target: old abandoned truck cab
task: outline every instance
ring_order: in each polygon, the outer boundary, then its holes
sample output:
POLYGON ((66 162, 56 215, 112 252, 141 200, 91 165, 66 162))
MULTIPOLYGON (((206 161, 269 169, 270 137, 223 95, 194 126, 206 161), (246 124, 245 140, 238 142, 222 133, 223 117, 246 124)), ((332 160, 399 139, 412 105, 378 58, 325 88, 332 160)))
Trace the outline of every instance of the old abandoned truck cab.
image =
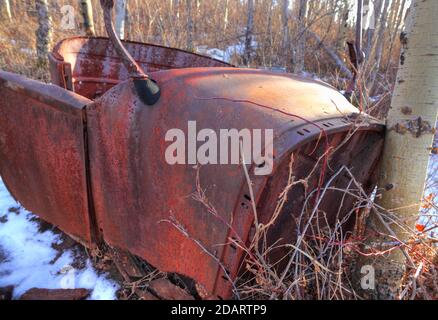
MULTIPOLYGON (((290 169, 296 180, 307 178, 308 187, 298 184, 289 189, 287 201, 267 234, 268 243, 286 243, 296 237, 296 218, 300 215, 308 192, 320 188, 333 177, 332 184, 342 189, 350 179, 345 175, 333 176, 341 167, 347 166, 368 193, 375 185, 374 174, 383 143, 383 123, 360 112, 335 89, 327 84, 290 75, 258 70, 236 68, 223 62, 180 50, 142 43, 115 41, 111 39, 80 37, 64 40, 57 45, 49 58, 52 84, 46 84, 0 70, 0 175, 13 196, 25 207, 89 247, 105 242, 111 246, 125 250, 163 271, 181 274, 195 281, 205 297, 228 298, 232 296, 233 282, 242 271, 245 252, 230 239, 244 245, 252 242, 254 222, 267 223, 273 218, 279 195, 288 184, 290 169), (221 130, 272 130, 272 170, 267 174, 255 174, 256 169, 264 164, 256 159, 245 165, 218 161, 202 165, 189 162, 170 164, 166 160, 166 150, 172 142, 165 138, 169 130, 177 129, 186 136, 184 152, 189 153, 189 123, 196 123, 197 130, 207 129, 219 134, 221 130), (215 209, 213 214, 206 206, 206 200, 215 209), (324 157, 331 150, 330 158, 324 157)), ((326 223, 334 223, 348 214, 355 199, 332 190, 326 192, 320 206, 327 216, 326 223)), ((271 260, 279 260, 285 250, 272 250, 271 260)), ((197 149, 204 142, 197 140, 193 143, 197 149)))

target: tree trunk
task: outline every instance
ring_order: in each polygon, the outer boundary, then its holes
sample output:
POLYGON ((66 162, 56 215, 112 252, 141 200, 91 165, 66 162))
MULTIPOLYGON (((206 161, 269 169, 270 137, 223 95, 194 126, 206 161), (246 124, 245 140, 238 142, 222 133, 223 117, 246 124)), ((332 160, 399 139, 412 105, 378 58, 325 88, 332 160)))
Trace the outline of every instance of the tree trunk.
POLYGON ((199 30, 200 28, 198 24, 198 19, 201 13, 200 11, 201 7, 201 1, 199 0, 195 0, 195 11, 193 17, 193 33, 194 35, 199 34, 199 30))
POLYGON ((385 69, 384 68, 386 74, 387 73, 391 63, 392 50, 393 50, 395 40, 400 36, 400 29, 403 19, 404 11, 405 13, 406 0, 403 0, 403 1, 400 6, 396 23, 394 30, 391 36, 390 42, 390 46, 388 52, 388 58, 385 69))
POLYGON ((118 0, 116 1, 115 2, 115 27, 116 33, 119 37, 121 39, 125 39, 125 33, 126 13, 127 1, 125 0, 118 0))
POLYGON ((348 21, 350 13, 350 4, 348 0, 343 0, 342 3, 342 10, 340 14, 340 21, 339 34, 338 39, 336 45, 336 50, 340 50, 344 52, 345 52, 348 29, 348 21))
POLYGON ((400 0, 393 0, 391 8, 389 9, 388 22, 388 29, 392 29, 394 25, 395 27, 397 17, 398 9, 400 6, 400 0))
POLYGON ((389 8, 390 0, 384 0, 383 10, 381 16, 380 15, 379 27, 378 38, 378 42, 376 50, 376 62, 379 67, 380 65, 381 57, 382 57, 384 41, 383 36, 384 38, 387 22, 388 12, 389 8))
POLYGON ((363 59, 362 52, 362 41, 363 37, 362 35, 363 31, 362 29, 363 23, 362 25, 363 13, 363 0, 357 0, 357 4, 356 23, 356 33, 355 44, 357 57, 358 61, 358 65, 360 65, 363 59))
POLYGON ((223 32, 225 35, 228 26, 229 20, 229 0, 225 0, 224 7, 224 11, 223 28, 223 32))
POLYGON ((289 32, 289 0, 282 0, 282 16, 281 14, 282 22, 282 47, 284 58, 284 67, 289 70, 290 62, 289 64, 290 59, 289 55, 286 53, 288 52, 290 47, 289 32))
POLYGON ((245 35, 245 43, 244 60, 244 64, 248 66, 249 66, 251 62, 252 48, 253 31, 254 25, 254 0, 248 0, 247 15, 247 23, 245 35))
MULTIPOLYGON (((368 26, 366 29, 365 36, 365 43, 363 51, 364 51, 364 56, 367 57, 369 56, 369 50, 370 44, 372 40, 373 34, 373 29, 368 26)), ((369 16, 369 10, 373 10, 371 0, 365 0, 365 9, 363 15, 364 19, 365 17, 364 25, 365 25, 370 21, 367 21, 369 16)))
POLYGON ((304 69, 305 56, 306 36, 306 25, 305 20, 307 8, 307 0, 300 0, 299 6, 298 19, 297 18, 298 24, 298 33, 296 39, 296 43, 294 63, 294 70, 293 70, 295 74, 301 73, 304 69))
POLYGON ((170 16, 174 17, 173 20, 173 32, 174 36, 173 36, 175 44, 180 43, 181 39, 180 40, 181 31, 183 31, 180 27, 180 1, 178 0, 171 0, 172 5, 171 6, 170 16))
POLYGON ((46 0, 37 0, 35 1, 38 20, 38 28, 36 32, 36 40, 37 58, 37 62, 39 67, 46 67, 48 59, 47 61, 48 54, 52 41, 52 22, 51 18, 49 14, 48 1, 46 0))
POLYGON ((179 20, 180 16, 180 7, 179 9, 180 4, 179 0, 173 0, 173 6, 175 9, 174 8, 175 15, 177 20, 179 20))
POLYGON ((368 60, 369 61, 371 54, 372 49, 373 47, 375 31, 375 27, 377 24, 378 20, 379 20, 382 9, 382 0, 376 0, 374 3, 374 7, 372 8, 373 12, 373 15, 369 24, 367 32, 367 39, 365 51, 365 56, 368 60))
POLYGON ((126 2, 125 15, 125 24, 124 29, 125 39, 130 39, 132 32, 132 26, 131 17, 130 13, 132 9, 131 10, 132 2, 126 2))
POLYGON ((265 41, 267 45, 268 50, 268 59, 264 59, 268 61, 268 65, 271 69, 274 55, 273 40, 273 35, 272 20, 273 12, 274 0, 270 0, 269 2, 268 9, 268 18, 266 32, 266 37, 265 41))
MULTIPOLYGON (((385 189, 381 198, 376 201, 378 205, 389 210, 401 220, 411 224, 413 229, 417 219, 425 182, 438 107, 438 45, 438 31, 436 27, 435 20, 438 15, 438 1, 414 0, 411 9, 411 13, 407 27, 407 36, 403 40, 403 45, 398 74, 395 88, 387 121, 387 131, 379 179, 379 186, 385 189)), ((395 249, 390 254, 378 256, 375 261, 369 257, 363 257, 360 265, 372 265, 375 270, 375 280, 376 290, 371 293, 365 290, 364 294, 371 298, 386 299, 392 299, 397 298, 402 278, 406 265, 405 257, 401 250, 395 249)), ((388 234, 388 230, 373 212, 370 217, 369 226, 378 232, 388 234)), ((410 234, 399 226, 388 222, 398 240, 404 243, 409 239, 410 234)), ((394 238, 377 236, 373 233, 367 232, 373 237, 370 241, 371 246, 378 246, 384 242, 392 242, 394 238)))
POLYGON ((11 9, 9 0, 0 0, 0 18, 3 20, 8 19, 11 23, 12 21, 11 9))
POLYGON ((92 7, 91 0, 81 0, 80 3, 81 7, 81 11, 83 19, 83 24, 85 32, 87 36, 94 36, 95 34, 94 22, 93 17, 93 12, 92 7))
POLYGON ((377 87, 376 79, 379 72, 383 53, 383 46, 385 43, 384 39, 386 27, 388 12, 390 0, 384 0, 383 12, 380 18, 378 37, 377 40, 378 40, 376 50, 375 62, 376 62, 374 70, 371 75, 371 82, 370 80, 371 86, 370 95, 374 95, 376 93, 377 87))
POLYGON ((191 0, 186 0, 187 23, 187 43, 186 48, 188 51, 192 51, 194 50, 193 43, 193 30, 194 28, 193 23, 192 8, 192 4, 191 0))

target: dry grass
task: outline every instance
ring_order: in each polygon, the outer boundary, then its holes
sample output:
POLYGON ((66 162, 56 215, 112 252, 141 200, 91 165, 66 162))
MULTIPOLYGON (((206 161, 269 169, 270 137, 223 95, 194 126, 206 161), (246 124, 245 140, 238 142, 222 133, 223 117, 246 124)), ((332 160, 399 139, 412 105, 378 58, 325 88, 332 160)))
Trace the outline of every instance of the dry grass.
MULTIPOLYGON (((424 198, 422 216, 413 215, 419 221, 414 229, 412 222, 400 221, 394 213, 386 210, 374 202, 375 197, 379 197, 379 190, 368 196, 347 166, 342 167, 320 188, 309 190, 297 224, 297 236, 295 242, 281 245, 290 252, 281 259, 284 266, 280 269, 276 263, 270 263, 270 253, 281 246, 276 244, 267 246, 266 235, 275 223, 287 200, 288 191, 295 185, 300 184, 308 188, 307 179, 295 180, 293 169, 294 158, 292 153, 290 160, 288 181, 278 198, 271 220, 264 224, 258 221, 256 205, 252 199, 252 205, 254 216, 254 237, 249 245, 238 238, 229 238, 227 244, 232 244, 245 252, 246 257, 238 280, 234 282, 229 279, 233 286, 236 299, 333 300, 360 299, 366 298, 358 293, 358 284, 355 275, 359 272, 357 262, 360 255, 379 257, 387 254, 394 250, 402 250, 407 257, 408 265, 399 299, 438 299, 438 253, 436 244, 438 241, 433 232, 438 227, 436 218, 437 206, 431 197, 424 198), (355 199, 354 204, 348 214, 334 224, 320 223, 326 219, 326 213, 319 207, 328 191, 338 192, 355 199), (367 246, 367 239, 370 235, 365 233, 365 223, 369 215, 375 215, 386 227, 386 236, 393 240, 376 248, 367 246), (333 183, 337 176, 346 173, 350 180, 346 189, 337 188, 333 183), (410 234, 410 240, 406 243, 398 240, 393 230, 397 226, 410 234), (344 226, 351 217, 357 217, 354 233, 344 233, 344 226), (319 194, 315 203, 315 194, 319 194)), ((212 203, 210 203, 201 186, 198 175, 193 199, 202 203, 209 214, 222 221, 225 227, 230 228, 230 224, 222 219, 212 203)), ((173 219, 169 221, 185 236, 195 242, 201 249, 212 257, 225 271, 225 268, 204 245, 192 237, 180 222, 173 219)), ((245 166, 242 165, 250 192, 252 184, 245 166)), ((336 150, 330 150, 328 154, 321 156, 319 163, 326 156, 330 157, 336 150)), ((437 183, 435 177, 429 176, 429 182, 437 183)))

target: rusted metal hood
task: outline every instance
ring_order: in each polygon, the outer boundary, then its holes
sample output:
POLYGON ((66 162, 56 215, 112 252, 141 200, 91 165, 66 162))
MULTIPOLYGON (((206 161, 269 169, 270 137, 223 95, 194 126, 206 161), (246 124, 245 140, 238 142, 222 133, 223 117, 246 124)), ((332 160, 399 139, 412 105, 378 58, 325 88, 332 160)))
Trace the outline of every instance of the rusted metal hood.
MULTIPOLYGON (((268 181, 272 177, 278 185, 283 184, 284 172, 277 176, 276 172, 287 156, 310 142, 312 151, 317 145, 323 129, 328 136, 351 130, 352 125, 348 117, 359 113, 344 97, 330 86, 287 75, 281 75, 252 70, 227 68, 195 68, 156 72, 152 74, 162 91, 160 100, 153 106, 144 105, 137 97, 131 80, 121 83, 110 90, 87 109, 92 190, 98 224, 106 241, 113 245, 127 249, 165 271, 176 271, 194 279, 216 296, 229 297, 231 287, 220 265, 207 252, 219 259, 233 278, 237 274, 243 253, 229 244, 231 237, 238 237, 244 242, 249 241, 253 217, 248 188, 242 167, 237 165, 169 165, 163 156, 169 143, 164 140, 167 130, 175 128, 180 129, 188 136, 188 121, 195 121, 199 131, 205 128, 218 132, 222 129, 274 129, 274 168, 272 176, 257 176, 250 170, 256 202, 262 207, 261 199, 268 181), (201 185, 209 202, 217 209, 218 216, 212 215, 203 204, 191 198, 196 189, 198 169, 201 185), (186 236, 168 221, 173 219, 187 232, 186 236)), ((362 129, 376 132, 380 142, 383 125, 369 117, 369 125, 365 122, 362 129)), ((376 154, 370 153, 369 168, 375 164, 376 154)), ((267 209, 261 215, 269 216, 273 212, 267 209)), ((367 168, 364 179, 368 178, 371 169, 367 168)))

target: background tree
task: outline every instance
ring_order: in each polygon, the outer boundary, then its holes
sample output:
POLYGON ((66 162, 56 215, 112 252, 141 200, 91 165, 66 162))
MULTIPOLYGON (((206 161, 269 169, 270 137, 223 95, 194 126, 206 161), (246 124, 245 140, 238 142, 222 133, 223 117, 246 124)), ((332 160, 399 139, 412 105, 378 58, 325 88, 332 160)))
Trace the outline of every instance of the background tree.
POLYGON ((194 50, 193 39, 193 35, 194 29, 193 22, 192 5, 192 1, 190 0, 186 0, 186 4, 187 24, 187 44, 186 48, 189 52, 194 50))
POLYGON ((293 68, 294 73, 301 73, 304 69, 305 58, 306 40, 306 21, 305 23, 307 8, 307 0, 300 0, 299 3, 297 23, 298 25, 297 30, 297 34, 295 38, 295 52, 293 64, 294 70, 293 68))
POLYGON ((38 28, 36 32, 36 46, 37 52, 38 66, 43 67, 47 65, 47 58, 48 54, 52 41, 52 22, 51 17, 49 13, 48 0, 36 0, 35 2, 38 20, 38 28))
MULTIPOLYGON (((370 245, 377 248, 386 243, 393 243, 395 238, 403 245, 408 241, 413 232, 395 221, 411 224, 413 230, 418 216, 433 138, 438 106, 438 50, 438 32, 436 28, 435 20, 438 14, 438 1, 430 1, 414 0, 411 9, 411 16, 407 28, 407 32, 403 38, 403 46, 396 84, 387 120, 387 131, 379 181, 379 185, 383 191, 381 198, 375 202, 382 207, 388 209, 389 214, 384 217, 371 213, 368 235, 379 233, 388 234, 388 226, 392 229, 393 236, 373 237, 370 241, 370 245), (392 215, 396 216, 398 220, 388 219, 392 215)), ((400 286, 406 265, 406 257, 402 250, 394 250, 389 254, 375 258, 366 257, 362 258, 361 265, 369 264, 375 268, 376 282, 376 291, 371 293, 373 298, 382 299, 394 299, 398 297, 400 286)), ((412 261, 408 260, 408 266, 413 268, 412 261)))
POLYGON ((363 0, 357 0, 357 4, 356 23, 356 29, 355 42, 356 52, 359 64, 360 65, 363 59, 362 54, 363 29, 363 0))
POLYGON ((229 20, 229 0, 225 0, 224 5, 224 10, 223 27, 223 32, 225 35, 228 26, 229 20))
POLYGON ((83 19, 83 25, 85 32, 87 36, 94 36, 95 34, 94 22, 93 17, 93 12, 92 5, 90 0, 82 0, 80 1, 81 7, 81 12, 83 19))
MULTIPOLYGON (((273 57, 273 49, 274 51, 273 44, 273 18, 274 0, 268 0, 268 13, 266 29, 266 35, 263 43, 265 49, 263 55, 263 61, 268 67, 272 67, 273 57)), ((286 55, 286 58, 283 62, 284 67, 288 66, 287 65, 289 60, 286 55)), ((287 38, 289 43, 289 38, 288 25, 287 28, 287 38)), ((284 49, 288 52, 289 48, 284 49)))
MULTIPOLYGON (((282 31, 281 29, 282 37, 282 47, 285 53, 286 52, 292 49, 290 48, 289 29, 289 0, 282 0, 282 12, 281 16, 282 22, 282 31)), ((291 69, 287 67, 290 66, 289 56, 285 55, 284 63, 284 67, 285 67, 290 70, 291 69)))
POLYGON ((383 10, 380 16, 379 21, 379 28, 377 38, 377 45, 375 53, 375 64, 370 79, 370 86, 372 93, 370 94, 374 94, 376 90, 376 78, 380 69, 383 53, 383 47, 385 43, 384 39, 385 31, 387 27, 387 21, 388 11, 390 0, 384 0, 383 10))
POLYGON ((396 22, 395 20, 395 25, 390 24, 390 27, 392 27, 392 29, 390 33, 390 41, 389 39, 390 45, 388 51, 388 56, 387 63, 385 69, 384 69, 386 74, 387 73, 390 65, 391 59, 391 54, 392 54, 396 38, 400 35, 400 30, 405 12, 406 4, 407 6, 407 1, 403 0, 399 7, 397 8, 398 12, 396 22))
POLYGON ((248 66, 249 66, 251 62, 252 48, 253 37, 254 21, 254 1, 252 0, 248 0, 247 7, 247 21, 245 33, 245 39, 244 60, 244 64, 248 66))
POLYGON ((7 19, 10 21, 12 21, 11 9, 9 0, 0 0, 0 18, 3 19, 7 19))
POLYGON ((341 51, 344 52, 346 47, 346 43, 348 32, 349 27, 348 22, 350 14, 351 6, 351 4, 349 0, 342 0, 341 5, 339 24, 339 35, 336 44, 336 49, 341 51))
MULTIPOLYGON (((345 48, 345 39, 354 40, 354 14, 351 6, 357 0, 317 0, 313 1, 289 0, 252 0, 252 32, 248 26, 248 1, 234 0, 191 0, 192 13, 188 16, 186 0, 123 0, 115 2, 119 7, 117 28, 122 37, 133 40, 186 49, 189 41, 193 51, 212 52, 224 51, 215 58, 223 58, 236 65, 247 65, 249 47, 251 51, 251 66, 273 68, 287 68, 287 70, 300 72, 302 64, 308 74, 315 74, 325 79, 341 89, 345 89, 345 78, 351 74, 345 48), (306 59, 302 59, 302 53, 303 43, 306 59), (252 43, 245 41, 251 33, 252 43), (193 28, 187 23, 191 16, 193 28), (300 6, 308 8, 300 13, 300 6), (299 36, 304 29, 303 37, 299 36)), ((389 63, 397 60, 400 44, 397 34, 402 29, 405 9, 401 9, 403 2, 410 3, 406 0, 395 1, 389 0, 387 11, 398 11, 388 15, 383 41, 378 41, 378 23, 375 31, 368 30, 374 34, 369 57, 370 62, 364 75, 370 88, 371 66, 375 66, 376 46, 380 43, 389 43, 382 50, 382 63, 376 75, 377 84, 372 96, 377 96, 390 89, 389 82, 394 82, 397 63, 389 63)), ((59 9, 64 5, 71 5, 80 13, 82 1, 54 0, 47 0, 51 16, 55 22, 54 30, 55 41, 77 34, 71 30, 60 29, 57 23, 62 17, 59 9)), ((26 29, 33 34, 37 26, 36 12, 33 5, 34 0, 10 1, 12 16, 29 15, 27 28, 13 28, 17 34, 26 29)), ((99 0, 87 0, 99 15, 94 17, 94 35, 105 36, 105 29, 101 18, 99 0)), ((384 0, 363 0, 374 3, 384 2, 384 0)), ((368 49, 370 42, 365 40, 364 47, 368 49)), ((20 38, 35 41, 28 36, 20 38)), ((4 29, 7 37, 11 36, 4 29)))
POLYGON ((120 39, 125 39, 126 16, 127 14, 127 0, 116 0, 115 3, 115 28, 116 32, 120 39))
POLYGON ((369 15, 368 27, 366 35, 366 43, 364 51, 366 59, 369 59, 370 57, 374 42, 375 32, 375 28, 380 17, 382 10, 382 6, 383 0, 369 0, 368 8, 371 12, 370 17, 369 15))

